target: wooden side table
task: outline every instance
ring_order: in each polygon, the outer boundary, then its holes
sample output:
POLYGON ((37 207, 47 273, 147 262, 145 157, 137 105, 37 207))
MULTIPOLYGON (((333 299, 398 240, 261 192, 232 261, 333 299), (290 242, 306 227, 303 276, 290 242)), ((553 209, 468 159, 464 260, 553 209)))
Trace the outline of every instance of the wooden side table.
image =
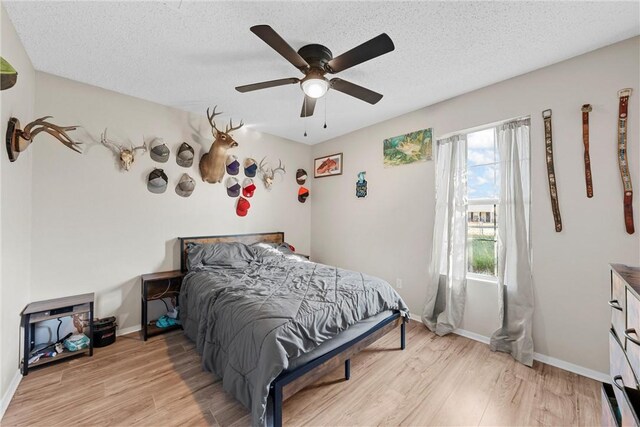
POLYGON ((155 325, 155 320, 150 322, 148 319, 148 302, 165 298, 176 297, 176 301, 178 300, 184 272, 178 270, 147 274, 141 275, 141 323, 143 340, 146 341, 148 337, 181 328, 180 324, 164 328, 160 328, 155 325))
POLYGON ((28 373, 30 368, 32 368, 71 357, 86 354, 93 355, 93 329, 94 307, 94 293, 89 293, 73 296, 41 301, 28 304, 22 312, 22 324, 24 329, 23 358, 21 362, 21 371, 25 377, 28 373), (89 339, 89 347, 78 351, 69 351, 66 349, 61 353, 54 357, 41 358, 40 360, 29 364, 30 353, 35 346, 35 329, 36 323, 48 320, 75 315, 80 314, 88 315, 89 339))

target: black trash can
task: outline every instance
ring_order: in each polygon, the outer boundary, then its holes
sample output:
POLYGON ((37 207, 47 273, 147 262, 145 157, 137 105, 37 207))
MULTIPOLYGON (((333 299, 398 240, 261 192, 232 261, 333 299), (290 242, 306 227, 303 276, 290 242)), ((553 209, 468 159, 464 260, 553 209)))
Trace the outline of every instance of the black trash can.
POLYGON ((117 326, 115 317, 107 317, 109 318, 98 319, 94 319, 93 340, 93 347, 104 347, 110 345, 114 343, 116 339, 116 326, 117 326))

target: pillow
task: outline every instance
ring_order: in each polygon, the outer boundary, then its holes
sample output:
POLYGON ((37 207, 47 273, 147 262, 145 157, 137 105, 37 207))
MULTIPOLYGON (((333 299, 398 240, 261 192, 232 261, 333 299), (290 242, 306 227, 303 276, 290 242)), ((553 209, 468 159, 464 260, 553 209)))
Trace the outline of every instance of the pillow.
POLYGON ((277 244, 271 243, 255 243, 249 246, 257 259, 287 255, 292 255, 293 251, 290 249, 290 245, 286 243, 277 244))
POLYGON ((249 263, 255 260, 254 252, 246 245, 242 243, 232 242, 234 243, 198 244, 193 244, 188 246, 187 251, 187 266, 188 270, 193 270, 210 267, 220 267, 243 268, 249 265, 249 263))

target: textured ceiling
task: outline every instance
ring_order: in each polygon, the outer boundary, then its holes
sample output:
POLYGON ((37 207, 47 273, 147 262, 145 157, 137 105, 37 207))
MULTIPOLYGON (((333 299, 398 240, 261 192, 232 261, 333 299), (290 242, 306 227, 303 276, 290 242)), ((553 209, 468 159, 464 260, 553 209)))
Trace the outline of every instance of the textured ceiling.
POLYGON ((36 69, 185 110, 204 113, 206 107, 215 105, 255 129, 309 144, 317 143, 419 108, 577 55, 640 34, 640 2, 357 2, 200 2, 184 0, 175 2, 43 1, 2 1, 36 69), (384 94, 384 98, 373 106, 331 90, 326 97, 327 129, 323 129, 325 108, 323 100, 317 103, 315 117, 308 119, 299 118, 303 96, 299 86, 294 85, 241 94, 233 89, 237 85, 300 75, 296 69, 248 30, 255 24, 269 24, 296 49, 308 43, 323 43, 337 55, 383 32, 388 33, 395 43, 395 51, 340 73, 340 77, 384 94), (308 137, 303 137, 306 122, 308 137))

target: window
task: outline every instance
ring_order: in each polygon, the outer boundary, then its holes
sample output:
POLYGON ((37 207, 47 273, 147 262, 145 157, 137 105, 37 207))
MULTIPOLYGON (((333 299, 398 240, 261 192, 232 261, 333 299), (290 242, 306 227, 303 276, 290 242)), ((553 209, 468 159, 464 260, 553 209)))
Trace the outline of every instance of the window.
POLYGON ((495 278, 497 274, 497 219, 500 188, 500 181, 499 158, 494 128, 491 128, 467 134, 467 196, 468 200, 467 221, 467 237, 468 273, 495 278))

